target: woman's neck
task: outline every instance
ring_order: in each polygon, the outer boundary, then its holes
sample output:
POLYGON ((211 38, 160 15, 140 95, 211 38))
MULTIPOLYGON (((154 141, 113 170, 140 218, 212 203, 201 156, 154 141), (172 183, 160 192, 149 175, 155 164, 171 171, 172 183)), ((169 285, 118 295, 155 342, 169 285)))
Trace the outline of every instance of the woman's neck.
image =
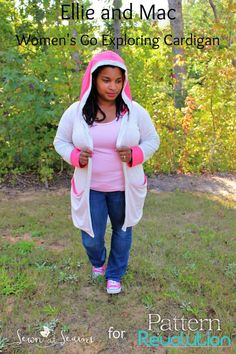
POLYGON ((108 110, 112 108, 116 107, 116 102, 114 101, 110 102, 104 101, 97 100, 99 101, 97 101, 100 108, 108 109, 108 110))
POLYGON ((116 115, 116 106, 115 102, 104 102, 98 101, 98 104, 100 108, 104 113, 106 116, 105 120, 101 112, 99 111, 97 112, 96 119, 97 121, 101 120, 102 118, 104 123, 113 121, 115 119, 116 115))

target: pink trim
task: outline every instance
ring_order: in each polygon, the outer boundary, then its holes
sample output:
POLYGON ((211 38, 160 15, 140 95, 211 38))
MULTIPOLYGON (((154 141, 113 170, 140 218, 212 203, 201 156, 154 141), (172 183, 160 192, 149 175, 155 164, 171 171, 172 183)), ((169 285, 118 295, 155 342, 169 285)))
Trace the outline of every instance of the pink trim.
POLYGON ((130 167, 133 167, 139 164, 143 163, 144 159, 144 157, 142 149, 138 146, 133 146, 135 147, 131 147, 132 153, 132 163, 128 163, 129 168, 130 167))
POLYGON ((83 193, 81 191, 80 194, 77 190, 75 186, 74 177, 72 177, 71 182, 72 189, 74 194, 78 196, 81 194, 83 193))
POLYGON ((92 272, 95 273, 99 274, 104 275, 106 270, 106 265, 102 265, 104 266, 98 267, 93 266, 92 268, 92 272))
POLYGON ((70 158, 71 163, 74 167, 78 167, 83 168, 85 167, 85 165, 81 165, 79 161, 79 158, 81 150, 77 148, 74 148, 71 153, 70 158))
POLYGON ((108 280, 107 283, 107 288, 120 288, 121 286, 120 282, 112 281, 113 280, 108 280))
POLYGON ((72 189, 75 195, 76 194, 77 194, 76 188, 75 187, 74 178, 72 178, 71 181, 72 189))
POLYGON ((125 109, 121 112, 121 117, 123 117, 126 113, 127 111, 128 113, 128 109, 127 108, 123 108, 125 109))
POLYGON ((74 181, 74 177, 73 176, 71 180, 71 184, 73 192, 73 193, 77 195, 77 192, 74 181))

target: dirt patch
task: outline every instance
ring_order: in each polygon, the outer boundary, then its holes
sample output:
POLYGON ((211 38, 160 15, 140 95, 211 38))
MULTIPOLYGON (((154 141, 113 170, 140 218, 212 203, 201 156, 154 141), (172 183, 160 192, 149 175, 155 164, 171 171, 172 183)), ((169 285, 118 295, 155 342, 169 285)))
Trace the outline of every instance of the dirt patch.
POLYGON ((7 241, 12 243, 16 243, 20 241, 32 241, 37 245, 41 245, 45 243, 45 241, 43 240, 37 239, 33 239, 30 233, 26 233, 20 236, 11 236, 13 235, 6 233, 8 232, 3 232, 3 234, 1 236, 2 239, 7 240, 7 241))
POLYGON ((44 245, 47 249, 49 249, 53 251, 61 252, 66 248, 64 244, 62 242, 56 241, 49 244, 42 239, 36 238, 38 239, 33 238, 30 233, 26 233, 20 236, 19 235, 15 236, 12 235, 7 232, 3 232, 3 233, 1 236, 2 239, 14 244, 20 241, 31 241, 35 243, 38 246, 44 245))
POLYGON ((32 201, 42 197, 42 192, 46 195, 51 194, 60 196, 65 195, 69 193, 69 188, 61 187, 60 189, 56 189, 53 187, 47 189, 43 188, 40 190, 31 187, 30 186, 28 190, 23 189, 23 190, 16 189, 8 186, 9 187, 4 187, 0 189, 1 199, 3 201, 5 201, 15 199, 22 202, 27 201, 32 201))
POLYGON ((56 241, 48 245, 46 245, 47 249, 49 249, 53 251, 61 252, 61 251, 65 250, 66 247, 62 242, 56 241))
MULTIPOLYGON (((148 187, 150 191, 161 192, 171 192, 177 190, 188 191, 192 192, 194 191, 213 194, 236 201, 236 173, 218 173, 214 174, 205 174, 201 175, 185 174, 169 174, 171 175, 162 174, 156 175, 148 178, 148 187)), ((36 199, 41 193, 59 195, 65 195, 69 193, 71 180, 71 175, 66 174, 64 175, 57 176, 54 180, 50 182, 47 188, 35 178, 23 177, 19 177, 16 184, 12 186, 12 182, 7 181, 0 185, 0 189, 2 200, 16 199, 22 201, 28 201, 36 199)))
POLYGON ((148 180, 149 190, 159 192, 170 192, 174 191, 178 189, 184 191, 188 191, 192 192, 194 191, 213 194, 224 197, 228 199, 236 201, 236 174, 227 174, 205 175, 198 176, 194 175, 186 175, 179 174, 175 175, 159 175, 154 178, 149 178, 148 180))

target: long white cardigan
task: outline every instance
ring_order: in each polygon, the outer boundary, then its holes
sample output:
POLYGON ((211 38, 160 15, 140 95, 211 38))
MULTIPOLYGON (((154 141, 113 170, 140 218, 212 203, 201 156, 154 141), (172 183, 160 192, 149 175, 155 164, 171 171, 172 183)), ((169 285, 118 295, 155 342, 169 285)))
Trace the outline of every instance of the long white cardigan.
MULTIPOLYGON (((130 112, 125 114, 122 118, 120 130, 116 143, 116 147, 126 146, 130 147, 135 146, 139 146, 142 150, 144 157, 144 163, 158 148, 160 143, 160 139, 155 129, 148 112, 140 105, 136 102, 132 101, 130 112)), ((70 156, 72 151, 75 147, 79 149, 88 148, 93 150, 93 142, 87 124, 79 113, 79 102, 75 102, 65 111, 59 123, 58 129, 53 143, 56 151, 67 162, 71 164, 70 156)), ((126 163, 122 163, 125 181, 125 219, 122 229, 125 231, 127 227, 132 226, 138 223, 142 216, 144 203, 147 192, 147 183, 142 164, 139 164, 133 167, 129 167, 126 163)), ((90 213, 89 199, 92 165, 92 158, 90 158, 87 166, 83 168, 75 168, 72 181, 75 188, 71 188, 71 206, 72 218, 74 226, 86 232, 92 237, 94 237, 90 213)))

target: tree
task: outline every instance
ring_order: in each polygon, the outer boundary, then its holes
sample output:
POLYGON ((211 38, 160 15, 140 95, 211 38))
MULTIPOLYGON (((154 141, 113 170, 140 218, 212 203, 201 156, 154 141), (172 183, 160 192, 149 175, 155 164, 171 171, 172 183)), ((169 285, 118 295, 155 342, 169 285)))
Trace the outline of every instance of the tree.
MULTIPOLYGON (((172 50, 174 57, 173 67, 174 87, 175 107, 179 108, 184 105, 185 95, 186 95, 183 88, 184 84, 184 81, 186 73, 186 66, 184 63, 184 49, 179 46, 172 45, 172 50)), ((170 21, 172 35, 179 38, 183 37, 184 32, 184 28, 182 10, 182 0, 168 0, 169 8, 174 8, 176 11, 176 19, 170 21)))
MULTIPOLYGON (((119 38, 121 34, 120 26, 120 22, 119 17, 117 12, 116 11, 114 18, 113 24, 114 32, 115 41, 115 45, 114 49, 116 53, 120 54, 120 51, 118 47, 117 46, 117 38, 119 38)), ((122 0, 114 0, 113 3, 113 5, 114 9, 118 9, 120 10, 122 6, 122 0)))
MULTIPOLYGON (((234 14, 235 12, 235 7, 234 9, 235 4, 233 4, 233 0, 228 0, 228 11, 229 15, 226 16, 229 17, 227 22, 231 25, 231 21, 232 23, 232 29, 229 25, 230 31, 229 29, 230 33, 228 39, 228 46, 229 48, 232 47, 235 41, 235 30, 232 30, 235 28, 233 18, 234 17, 230 15, 231 10, 234 14)), ((213 0, 209 0, 209 2, 214 14, 215 21, 217 24, 219 20, 216 6, 213 0)), ((233 57, 232 60, 232 64, 235 68, 236 66, 236 57, 233 57)))

